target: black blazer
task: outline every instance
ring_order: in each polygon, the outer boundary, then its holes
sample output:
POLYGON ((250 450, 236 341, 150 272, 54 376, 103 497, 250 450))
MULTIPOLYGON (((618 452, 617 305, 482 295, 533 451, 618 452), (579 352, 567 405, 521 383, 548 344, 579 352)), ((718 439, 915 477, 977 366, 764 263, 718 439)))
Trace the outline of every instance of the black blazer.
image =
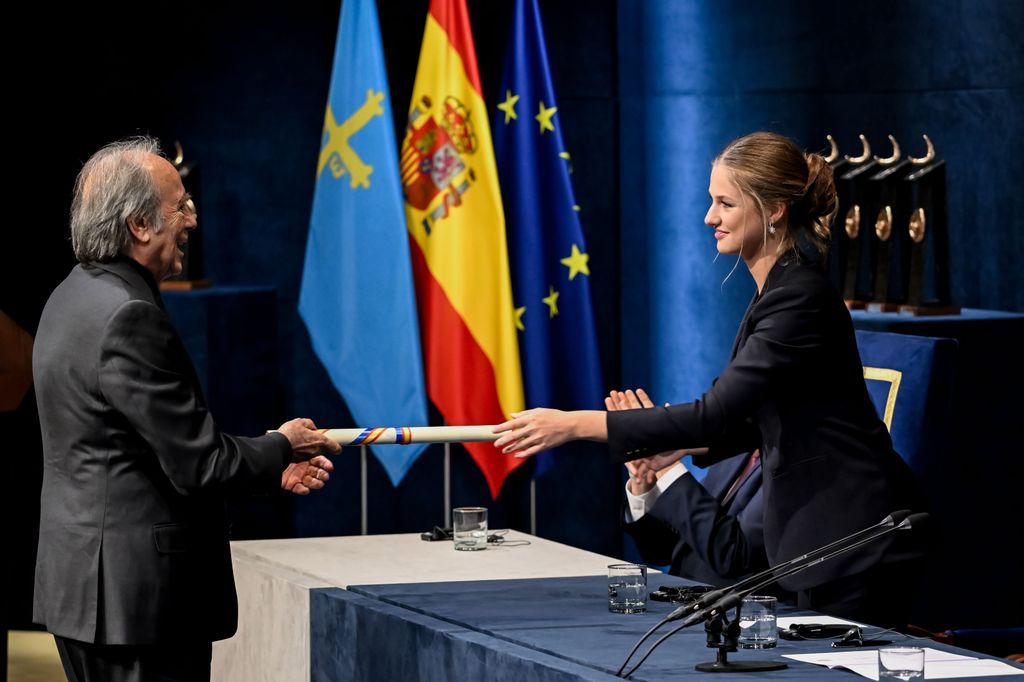
POLYGON ((287 438, 277 433, 250 439, 222 434, 209 414, 192 364, 163 307, 152 275, 132 261, 78 265, 52 294, 43 311, 34 348, 33 369, 42 434, 44 462, 33 618, 54 634, 80 641, 110 644, 143 644, 174 639, 209 641, 229 637, 236 629, 237 611, 223 501, 229 491, 242 485, 277 486, 291 455, 287 438))
POLYGON ((748 575, 767 568, 763 530, 763 499, 760 461, 749 471, 731 498, 723 505, 722 500, 746 464, 749 455, 745 453, 711 465, 705 477, 700 483, 691 475, 683 475, 663 492, 649 511, 637 521, 625 524, 624 528, 634 539, 645 563, 668 566, 671 574, 718 586, 727 586, 748 575))
MULTIPOLYGON (((868 396, 849 312, 820 267, 791 252, 783 255, 770 272, 761 293, 753 298, 740 324, 729 364, 703 398, 688 404, 607 413, 609 447, 616 461, 625 461, 676 448, 710 447, 708 455, 694 460, 708 464, 740 451, 762 448, 765 547, 770 564, 777 564, 880 521, 891 511, 920 507, 910 470, 893 449, 890 437, 868 396)), ((897 561, 916 554, 914 550, 884 540, 783 580, 784 588, 795 591, 864 570, 880 562, 897 561)))

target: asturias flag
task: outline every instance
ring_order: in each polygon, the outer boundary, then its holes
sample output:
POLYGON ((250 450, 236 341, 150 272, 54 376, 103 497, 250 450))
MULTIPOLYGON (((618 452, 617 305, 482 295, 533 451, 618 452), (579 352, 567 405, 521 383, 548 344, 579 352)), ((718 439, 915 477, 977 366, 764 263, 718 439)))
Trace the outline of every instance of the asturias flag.
MULTIPOLYGON (((298 307, 316 352, 359 427, 427 425, 426 404, 414 292, 386 72, 374 0, 344 0, 341 11, 332 76, 317 171, 313 207, 298 307)), ((425 445, 371 446, 393 483, 397 485, 425 445)))
MULTIPOLYGON (((524 406, 503 212, 486 109, 482 93, 465 0, 432 0, 426 23, 400 165, 423 339, 429 395, 449 425, 497 424, 524 406)), ((525 461, 501 454, 491 443, 472 443, 465 445, 487 479, 492 495, 496 497, 507 474, 525 461)))
MULTIPOLYGON (((569 409, 602 409, 603 392, 589 287, 590 267, 569 175, 569 156, 563 143, 536 0, 517 0, 507 53, 494 126, 495 146, 506 215, 516 316, 527 406, 569 409)), ((536 476, 551 467, 549 452, 539 457, 536 476)))

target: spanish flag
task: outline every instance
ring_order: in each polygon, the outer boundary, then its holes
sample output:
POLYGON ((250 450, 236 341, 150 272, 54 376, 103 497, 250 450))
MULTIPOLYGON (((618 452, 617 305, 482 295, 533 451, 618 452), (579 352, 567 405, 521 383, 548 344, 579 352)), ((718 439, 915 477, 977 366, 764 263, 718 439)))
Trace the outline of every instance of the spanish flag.
MULTIPOLYGON (((428 394, 449 425, 498 423, 525 406, 509 269, 504 217, 491 138, 465 0, 432 0, 427 19, 400 164, 425 360, 428 394)), ((473 443, 466 446, 488 481, 492 496, 496 497, 507 474, 525 461, 504 456, 489 443, 473 443)))

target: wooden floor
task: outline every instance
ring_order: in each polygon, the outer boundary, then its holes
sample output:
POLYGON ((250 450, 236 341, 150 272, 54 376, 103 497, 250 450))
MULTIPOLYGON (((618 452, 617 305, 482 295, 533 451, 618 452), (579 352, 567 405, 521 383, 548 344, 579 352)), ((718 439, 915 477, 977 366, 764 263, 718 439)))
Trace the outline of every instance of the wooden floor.
POLYGON ((50 633, 29 631, 9 631, 8 636, 8 653, 7 676, 8 682, 66 682, 53 637, 50 633))

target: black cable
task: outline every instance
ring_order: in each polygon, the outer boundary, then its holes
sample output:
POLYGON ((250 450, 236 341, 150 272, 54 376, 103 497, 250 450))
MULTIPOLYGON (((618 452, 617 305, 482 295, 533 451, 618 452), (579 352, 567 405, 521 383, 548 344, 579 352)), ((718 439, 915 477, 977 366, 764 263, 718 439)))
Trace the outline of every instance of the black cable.
MULTIPOLYGON (((689 626, 689 623, 684 623, 671 630, 665 634, 654 643, 632 669, 623 675, 615 674, 624 678, 627 678, 636 672, 638 669, 661 643, 679 631, 689 626)), ((660 627, 660 623, 655 627, 660 627)))
POLYGON ((668 617, 661 620, 649 629, 636 643, 630 651, 625 659, 615 674, 616 676, 620 676, 623 670, 629 662, 632 657, 647 638, 668 621, 668 617))
MULTIPOLYGON (((646 632, 635 644, 628 654, 626 658, 616 672, 616 676, 620 675, 628 663, 630 659, 640 647, 643 642, 664 624, 673 620, 674 612, 663 618, 646 632)), ((698 590, 705 592, 710 591, 711 587, 687 586, 681 589, 689 589, 698 590)), ((679 589, 677 588, 661 587, 662 590, 679 589)), ((698 598, 696 597, 689 602, 696 602, 698 598)))

